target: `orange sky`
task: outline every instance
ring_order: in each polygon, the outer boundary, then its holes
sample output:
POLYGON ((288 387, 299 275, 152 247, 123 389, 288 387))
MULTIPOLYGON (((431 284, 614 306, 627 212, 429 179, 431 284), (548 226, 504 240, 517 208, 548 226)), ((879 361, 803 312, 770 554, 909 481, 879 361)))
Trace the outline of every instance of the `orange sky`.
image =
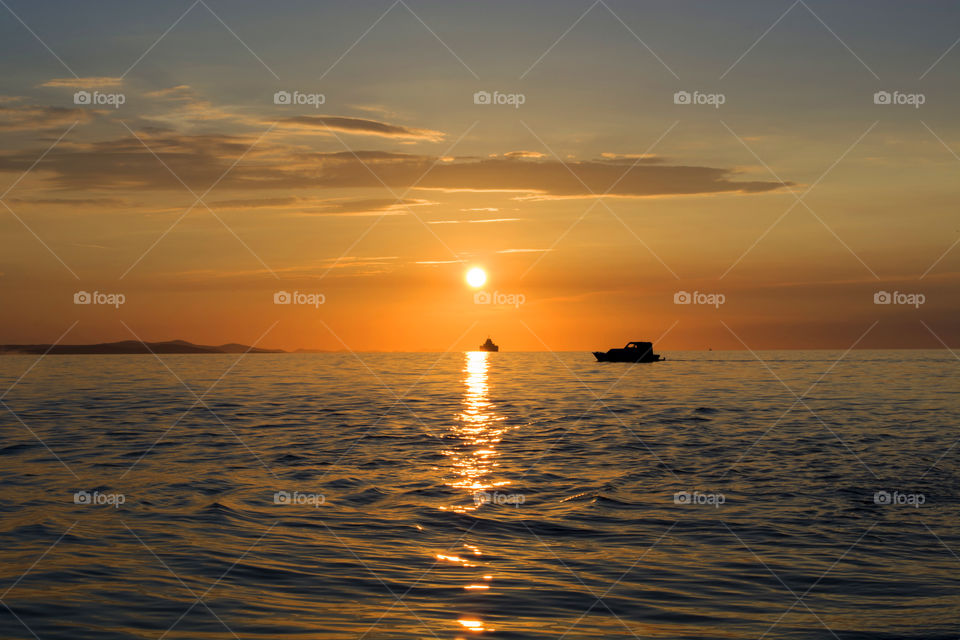
MULTIPOLYGON (((557 22, 497 20, 508 8, 494 3, 488 16, 466 7, 421 16, 435 33, 404 12, 389 13, 368 36, 357 39, 377 16, 357 8, 337 14, 337 38, 310 39, 297 30, 306 13, 272 13, 268 19, 292 30, 283 42, 258 31, 266 17, 247 7, 218 21, 189 13, 169 34, 139 32, 122 10, 78 40, 43 10, 24 16, 57 55, 53 56, 19 24, 4 24, 5 78, 0 97, 0 298, 0 343, 51 343, 74 323, 64 342, 183 339, 208 344, 239 342, 287 349, 424 350, 471 349, 489 334, 506 350, 603 349, 633 340, 655 340, 659 349, 925 347, 959 344, 956 191, 960 144, 951 101, 958 54, 933 64, 951 41, 886 43, 840 10, 826 17, 850 46, 798 10, 761 41, 756 39, 777 15, 745 15, 723 40, 666 12, 624 8, 624 22, 647 34, 646 49, 610 14, 591 13, 566 37, 556 40, 583 9, 559 2, 557 22), (77 291, 124 294, 122 306, 73 304, 77 291), (873 94, 924 95, 924 105, 878 104, 873 94), (278 291, 323 297, 323 304, 274 304, 278 291), (471 266, 483 266, 490 279, 480 290, 467 286, 463 275, 471 266), (722 105, 684 104, 676 93, 723 96, 722 105), (491 305, 474 300, 478 291, 491 294, 491 305), (886 291, 892 303, 874 303, 886 291)), ((904 17, 938 33, 935 16, 904 17)))

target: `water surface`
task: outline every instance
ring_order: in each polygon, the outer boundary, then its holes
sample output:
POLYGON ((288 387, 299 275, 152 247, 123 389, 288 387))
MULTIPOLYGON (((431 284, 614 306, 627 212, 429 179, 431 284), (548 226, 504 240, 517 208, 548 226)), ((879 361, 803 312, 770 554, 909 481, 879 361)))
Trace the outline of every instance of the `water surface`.
MULTIPOLYGON (((585 353, 349 354, 192 356, 51 356, 43 359, 4 396, 0 411, 0 581, 0 638, 310 638, 956 638, 960 624, 957 431, 959 361, 942 351, 868 351, 806 352, 748 352, 668 353, 668 362, 641 365, 597 364, 585 353)), ((0 390, 13 384, 36 360, 28 355, 0 358, 0 390)))

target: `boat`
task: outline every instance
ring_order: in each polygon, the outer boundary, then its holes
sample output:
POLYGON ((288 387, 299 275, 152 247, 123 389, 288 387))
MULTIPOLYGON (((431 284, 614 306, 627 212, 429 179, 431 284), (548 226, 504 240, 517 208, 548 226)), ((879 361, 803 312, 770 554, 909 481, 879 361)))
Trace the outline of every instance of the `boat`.
POLYGON ((627 343, 624 348, 615 348, 611 349, 606 352, 592 352, 599 362, 630 362, 634 363, 649 362, 655 362, 663 360, 662 356, 653 352, 653 344, 650 342, 635 341, 627 343))
POLYGON ((499 346, 497 345, 488 337, 484 343, 480 345, 478 349, 481 351, 492 352, 499 352, 499 346))

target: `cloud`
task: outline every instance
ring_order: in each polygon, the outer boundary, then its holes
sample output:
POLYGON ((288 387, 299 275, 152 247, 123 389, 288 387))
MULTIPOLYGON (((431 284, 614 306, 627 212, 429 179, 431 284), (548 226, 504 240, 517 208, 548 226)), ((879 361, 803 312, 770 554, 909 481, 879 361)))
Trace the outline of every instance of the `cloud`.
MULTIPOLYGON (((204 190, 227 174, 217 187, 224 190, 357 189, 386 187, 399 193, 414 186, 422 190, 519 193, 527 197, 543 199, 592 197, 600 195, 635 197, 730 193, 766 193, 784 187, 780 182, 739 180, 733 169, 662 163, 636 163, 627 159, 608 159, 561 162, 552 159, 476 158, 456 158, 449 162, 437 162, 437 157, 372 150, 351 152, 316 152, 264 140, 247 153, 256 138, 252 136, 206 135, 185 135, 159 129, 139 132, 148 149, 133 136, 99 142, 62 144, 53 149, 35 170, 48 178, 55 187, 66 189, 183 189, 183 185, 166 170, 160 159, 197 192, 204 190)), ((0 153, 0 171, 23 171, 43 152, 42 148, 0 153)))
POLYGON ((93 119, 94 114, 87 109, 15 104, 15 100, 0 101, 0 131, 22 131, 64 129, 76 122, 86 123, 93 119))
POLYGON ((39 206, 54 206, 87 207, 116 208, 120 207, 131 206, 131 202, 127 200, 118 198, 102 197, 104 198, 13 198, 9 200, 16 205, 39 206))
POLYGON ((123 82, 123 78, 119 77, 69 77, 67 78, 53 78, 39 85, 41 87, 60 88, 83 89, 94 89, 120 86, 123 82))
POLYGON ((295 128, 302 131, 310 131, 318 133, 327 133, 331 130, 352 134, 370 135, 391 138, 434 141, 442 140, 445 135, 441 132, 432 130, 406 127, 369 119, 343 116, 334 116, 321 115, 317 116, 297 116, 284 118, 279 121, 279 126, 287 128, 295 128))
POLYGON ((460 220, 442 220, 428 221, 428 224, 468 224, 489 223, 510 222, 522 220, 520 218, 497 218, 493 219, 460 220))
POLYGON ((539 159, 545 157, 545 154, 539 152, 531 151, 527 151, 521 150, 519 151, 514 151, 503 153, 504 157, 516 159, 539 159))
POLYGON ((215 210, 265 209, 278 210, 292 210, 305 215, 336 216, 403 215, 408 207, 433 205, 437 203, 424 199, 403 199, 399 201, 393 198, 342 199, 329 199, 314 197, 287 196, 285 197, 228 199, 207 202, 209 206, 215 210))

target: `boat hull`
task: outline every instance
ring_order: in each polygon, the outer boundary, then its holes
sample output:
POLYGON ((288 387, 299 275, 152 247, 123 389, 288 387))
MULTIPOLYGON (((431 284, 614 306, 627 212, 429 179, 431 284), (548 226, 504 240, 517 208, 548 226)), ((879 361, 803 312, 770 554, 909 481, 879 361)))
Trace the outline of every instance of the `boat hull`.
POLYGON ((607 352, 593 352, 593 354, 599 362, 616 362, 645 363, 662 361, 662 357, 658 354, 647 352, 640 353, 640 354, 627 352, 634 350, 616 349, 612 349, 607 352))

